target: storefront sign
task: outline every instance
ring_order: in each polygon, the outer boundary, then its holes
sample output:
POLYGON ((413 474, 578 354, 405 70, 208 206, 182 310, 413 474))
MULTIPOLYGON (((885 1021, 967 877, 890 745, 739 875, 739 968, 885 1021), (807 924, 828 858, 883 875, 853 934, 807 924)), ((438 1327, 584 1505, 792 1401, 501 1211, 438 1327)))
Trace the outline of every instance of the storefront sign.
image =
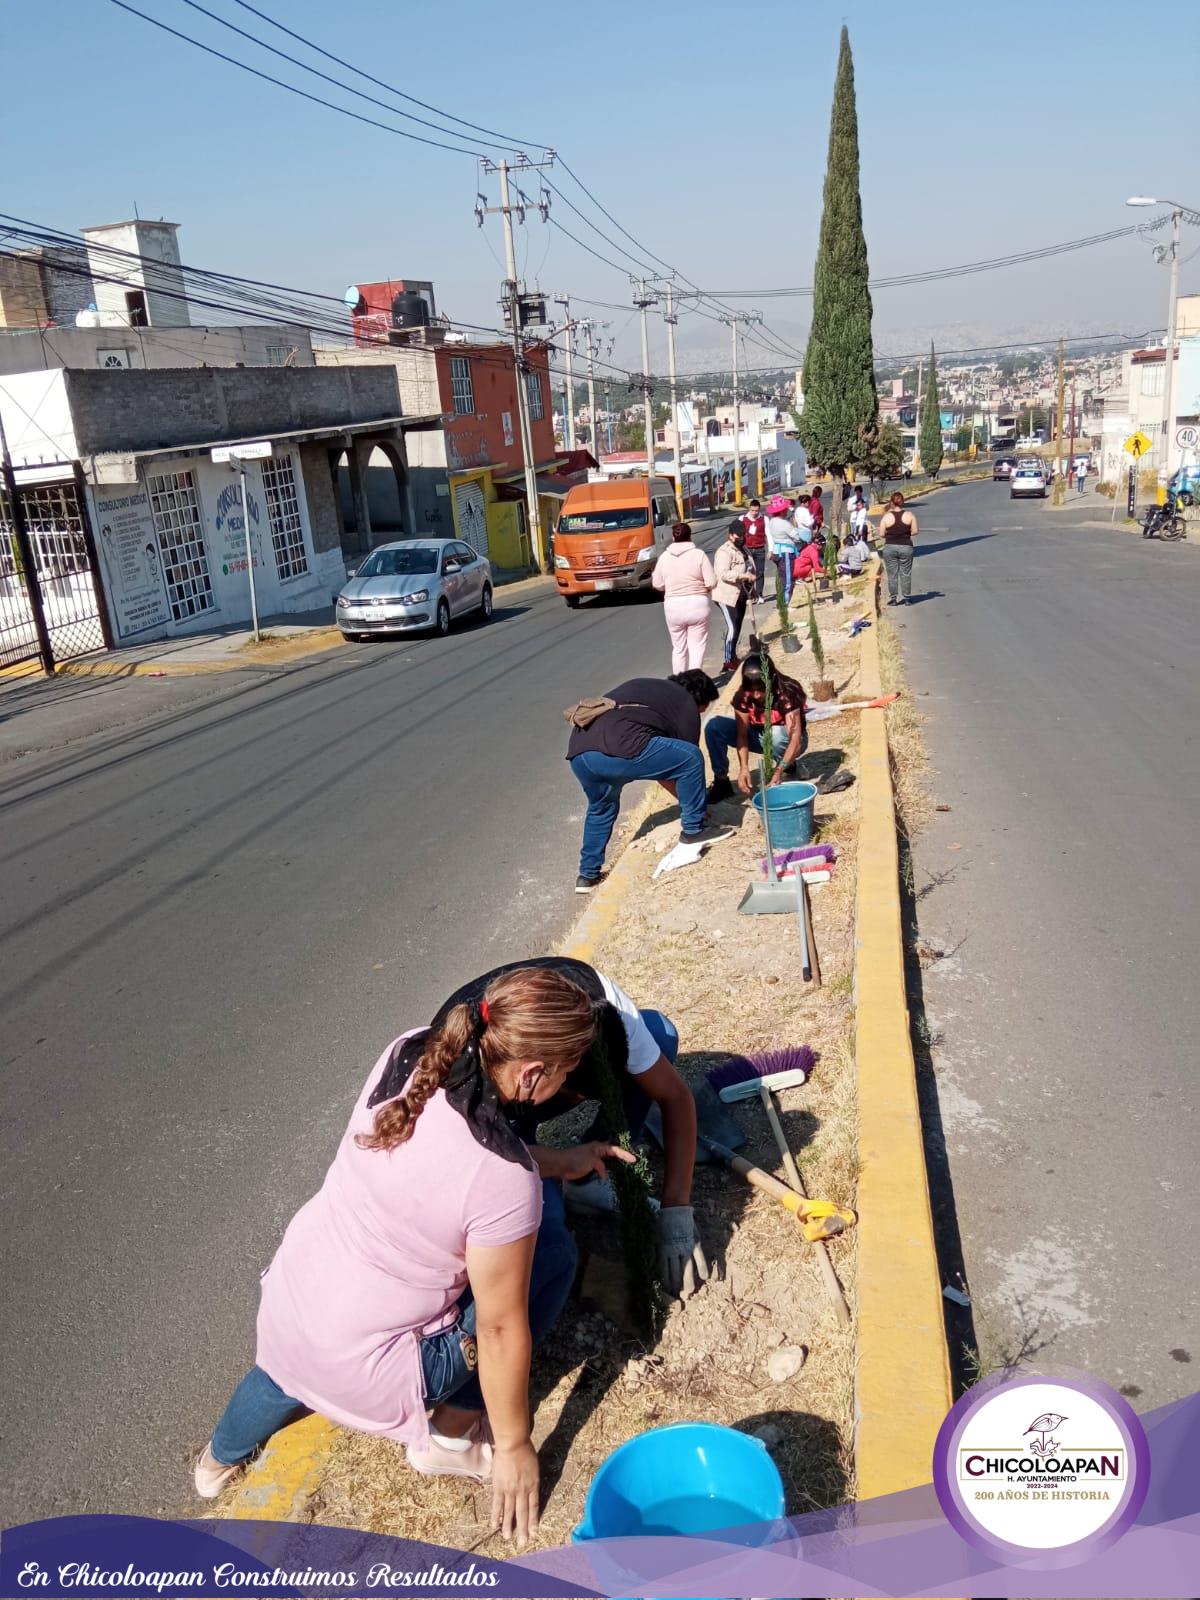
MULTIPOLYGON (((245 519, 243 514, 240 477, 235 475, 222 488, 217 496, 214 523, 214 531, 217 536, 215 555, 224 574, 244 573, 247 569, 245 519)), ((254 563, 256 570, 263 565, 258 536, 261 519, 261 509, 248 481, 246 498, 249 512, 251 541, 254 551, 254 563)))
POLYGON ((155 525, 145 491, 141 485, 92 485, 91 493, 106 588, 118 636, 127 638, 170 622, 170 612, 164 586, 155 525))

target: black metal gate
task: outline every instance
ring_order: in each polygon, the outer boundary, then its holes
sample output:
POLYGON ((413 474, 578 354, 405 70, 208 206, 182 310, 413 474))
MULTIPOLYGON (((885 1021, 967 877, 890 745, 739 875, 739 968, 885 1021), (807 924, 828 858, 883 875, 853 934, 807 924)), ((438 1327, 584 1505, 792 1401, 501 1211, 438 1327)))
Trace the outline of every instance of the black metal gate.
POLYGON ((96 566, 95 548, 90 536, 78 481, 67 481, 18 487, 33 558, 31 570, 21 561, 6 495, 0 486, 0 668, 40 657, 30 589, 32 585, 40 600, 54 661, 58 663, 107 648, 111 643, 96 566))

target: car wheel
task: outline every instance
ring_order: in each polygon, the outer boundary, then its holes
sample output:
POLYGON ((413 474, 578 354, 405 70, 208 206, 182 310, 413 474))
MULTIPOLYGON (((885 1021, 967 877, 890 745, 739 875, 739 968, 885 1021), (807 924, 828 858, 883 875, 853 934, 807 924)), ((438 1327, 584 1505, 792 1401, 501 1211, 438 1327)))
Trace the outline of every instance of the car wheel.
POLYGON ((493 597, 493 591, 490 585, 485 584, 482 593, 480 608, 480 620, 486 623, 491 620, 494 608, 493 597))
POLYGON ((566 605, 570 610, 579 609, 581 598, 578 594, 569 594, 563 597, 566 605))
POLYGON ((444 637, 450 632, 451 622, 450 608, 446 599, 442 597, 439 601, 437 606, 435 628, 438 636, 444 637))

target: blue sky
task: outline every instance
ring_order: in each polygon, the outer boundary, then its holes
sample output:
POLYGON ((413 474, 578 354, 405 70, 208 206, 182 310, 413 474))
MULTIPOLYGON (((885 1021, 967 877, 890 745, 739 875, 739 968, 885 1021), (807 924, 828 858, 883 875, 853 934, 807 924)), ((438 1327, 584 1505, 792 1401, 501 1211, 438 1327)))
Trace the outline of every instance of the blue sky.
MULTIPOLYGON (((1200 139, 1193 110, 1195 0, 1134 7, 1098 0, 967 8, 873 0, 833 7, 776 0, 740 7, 708 0, 505 6, 468 0, 261 0, 261 9, 391 84, 474 122, 555 146, 614 216, 651 249, 708 289, 811 283, 838 32, 844 16, 856 55, 865 222, 874 276, 952 265, 1105 231, 1151 215, 1126 210, 1125 195, 1142 190, 1200 204, 1200 139), (1190 63, 1172 88, 1168 63, 1190 63)), ((471 212, 478 183, 473 158, 426 148, 310 105, 178 42, 104 0, 4 0, 6 79, 0 122, 5 153, 5 211, 67 229, 139 213, 179 221, 184 260, 338 294, 355 279, 409 275, 434 279, 441 308, 464 320, 492 324, 503 255, 498 217, 479 232, 471 212)), ((878 291, 876 334, 921 342, 930 332, 1044 335, 1161 325, 1167 284, 1145 241, 1131 238, 1039 264, 932 285, 878 291)), ((518 263, 545 288, 628 304, 629 282, 534 216, 518 234, 518 263)), ((143 10, 223 50, 385 121, 403 122, 258 51, 178 0, 131 0, 143 10)), ((203 0, 211 9, 338 76, 347 77, 228 0, 203 0)), ((803 341, 807 301, 762 301, 768 320, 790 344, 803 341)), ((722 331, 692 316, 679 325, 684 361, 722 331)), ((556 199, 553 215, 613 260, 617 254, 556 199)), ((559 170, 553 178, 617 242, 628 244, 559 170)), ((629 362, 636 349, 624 314, 605 312, 629 362)), ((1200 289, 1200 258, 1183 266, 1182 288, 1200 289)), ((1184 254, 1200 245, 1200 229, 1185 229, 1184 254)))

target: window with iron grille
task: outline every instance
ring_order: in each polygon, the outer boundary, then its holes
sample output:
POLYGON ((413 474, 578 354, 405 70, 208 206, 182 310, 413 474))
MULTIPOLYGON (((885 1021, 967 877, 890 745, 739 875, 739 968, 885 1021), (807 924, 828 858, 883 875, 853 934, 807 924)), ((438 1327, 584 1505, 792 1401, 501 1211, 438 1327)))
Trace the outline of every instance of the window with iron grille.
POLYGON ((531 420, 542 420, 544 415, 543 402, 543 394, 540 373, 535 371, 526 374, 526 380, 529 408, 531 420))
POLYGON ((309 570, 294 474, 292 458, 290 454, 277 458, 264 459, 261 464, 274 554, 279 577, 283 581, 306 574, 309 570))
POLYGON ((174 619, 182 621, 213 608, 215 604, 208 564, 194 474, 190 471, 147 476, 147 486, 156 528, 165 581, 174 619))
POLYGON ((457 415, 473 415, 475 408, 470 360, 463 357, 451 357, 451 375, 454 410, 457 415))

